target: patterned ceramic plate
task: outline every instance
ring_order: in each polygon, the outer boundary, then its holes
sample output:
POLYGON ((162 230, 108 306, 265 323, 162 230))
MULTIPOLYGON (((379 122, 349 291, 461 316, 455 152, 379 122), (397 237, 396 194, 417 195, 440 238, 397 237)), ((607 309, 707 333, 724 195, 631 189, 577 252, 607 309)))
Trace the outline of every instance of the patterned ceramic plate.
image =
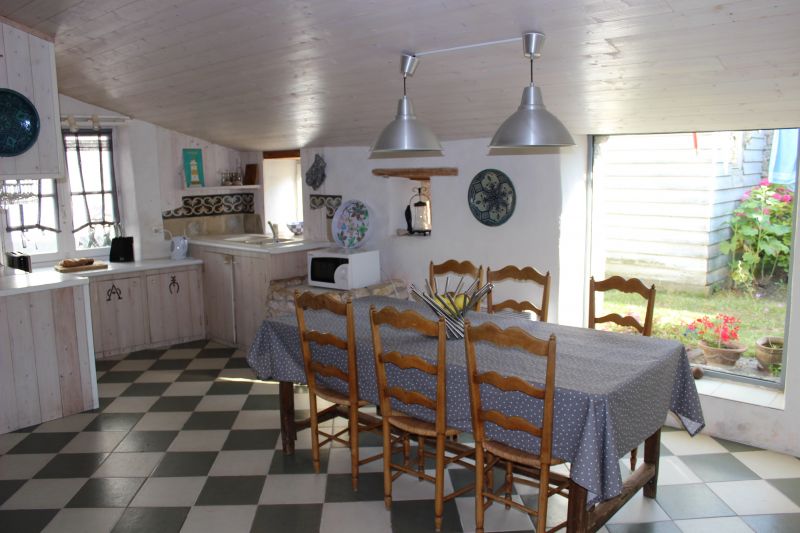
POLYGON ((332 225, 332 232, 334 240, 340 245, 346 248, 356 248, 364 244, 369 239, 371 219, 370 210, 364 202, 357 200, 349 200, 342 203, 333 216, 332 225))
POLYGON ((501 171, 494 169, 487 169, 478 173, 471 182, 468 191, 468 203, 474 217, 483 224, 489 226, 498 226, 506 222, 513 214, 516 202, 515 189, 509 177, 501 171))
POLYGON ((36 142, 39 132, 40 125, 39 116, 33 104, 23 95, 10 89, 2 88, 0 92, 0 157, 10 157, 19 155, 25 152, 36 142))

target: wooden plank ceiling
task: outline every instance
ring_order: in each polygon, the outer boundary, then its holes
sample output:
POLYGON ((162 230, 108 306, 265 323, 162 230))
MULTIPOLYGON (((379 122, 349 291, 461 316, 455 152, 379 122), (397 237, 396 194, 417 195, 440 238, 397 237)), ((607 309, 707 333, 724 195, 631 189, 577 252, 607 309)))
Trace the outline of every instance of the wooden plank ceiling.
MULTIPOLYGON (((402 88, 399 64, 401 51, 422 52, 520 36, 525 31, 538 30, 547 34, 543 57, 534 64, 534 81, 542 87, 546 105, 576 134, 687 131, 800 126, 800 3, 796 0, 437 0, 111 0, 1 0, 0 15, 55 37, 59 91, 72 97, 227 146, 252 150, 281 150, 306 146, 369 145, 394 114, 402 88)), ((443 140, 488 137, 516 107, 530 72, 518 42, 423 56, 407 87, 418 114, 443 140)))

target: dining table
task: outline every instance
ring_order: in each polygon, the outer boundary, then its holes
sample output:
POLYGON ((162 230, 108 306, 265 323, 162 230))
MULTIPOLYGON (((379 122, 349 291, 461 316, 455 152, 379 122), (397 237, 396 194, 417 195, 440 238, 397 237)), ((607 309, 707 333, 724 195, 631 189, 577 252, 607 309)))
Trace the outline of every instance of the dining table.
MULTIPOLYGON (((491 314, 475 311, 466 315, 471 324, 491 321, 504 328, 516 326, 539 338, 556 337, 556 370, 552 453, 569 464, 568 531, 596 531, 642 487, 645 497, 656 497, 661 428, 672 411, 688 433, 694 436, 705 426, 702 411, 684 346, 677 341, 528 320, 518 315, 491 314), (644 442, 644 462, 623 482, 620 458, 644 442)), ((296 317, 292 314, 264 320, 247 354, 247 360, 259 379, 279 381, 280 412, 283 453, 293 453, 297 430, 309 424, 295 419, 293 385, 306 382, 296 317)), ((436 315, 422 302, 375 296, 353 300, 359 392, 360 398, 377 405, 378 397, 369 314, 371 308, 391 306, 401 310, 412 309, 433 320, 436 315)), ((447 425, 469 433, 472 429, 464 339, 451 339, 446 342, 446 385, 447 425)), ((518 350, 485 346, 476 351, 479 369, 490 368, 502 374, 513 375, 540 386, 544 380, 544 362, 518 350)), ((384 348, 436 359, 436 340, 412 332, 382 328, 384 348)), ((539 400, 517 393, 494 392, 497 396, 483 399, 496 403, 503 412, 540 423, 542 409, 539 400)), ((527 451, 538 452, 538 440, 520 432, 494 427, 487 436, 527 451)), ((306 314, 308 328, 337 333, 344 337, 345 319, 326 311, 306 314)), ((320 347, 319 356, 334 364, 344 365, 347 353, 330 346, 320 347)), ((434 414, 421 406, 397 405, 408 414, 432 421, 434 414)), ((421 392, 430 394, 435 384, 420 374, 411 384, 421 392)), ((325 385, 340 389, 346 385, 333 380, 325 385)))

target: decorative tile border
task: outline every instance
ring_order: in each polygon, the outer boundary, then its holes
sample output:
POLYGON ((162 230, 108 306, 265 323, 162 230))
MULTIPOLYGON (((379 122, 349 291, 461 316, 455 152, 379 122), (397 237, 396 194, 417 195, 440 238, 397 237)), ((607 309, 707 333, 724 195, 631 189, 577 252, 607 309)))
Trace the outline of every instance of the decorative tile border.
POLYGON ((200 196, 188 196, 183 198, 183 205, 179 208, 162 212, 163 219, 185 218, 203 216, 210 216, 232 214, 250 214, 254 213, 254 195, 251 193, 243 193, 239 194, 231 194, 200 196))
POLYGON ((342 195, 325 195, 309 194, 310 202, 310 207, 312 210, 324 208, 326 209, 326 215, 328 219, 332 219, 336 211, 342 202, 342 195))

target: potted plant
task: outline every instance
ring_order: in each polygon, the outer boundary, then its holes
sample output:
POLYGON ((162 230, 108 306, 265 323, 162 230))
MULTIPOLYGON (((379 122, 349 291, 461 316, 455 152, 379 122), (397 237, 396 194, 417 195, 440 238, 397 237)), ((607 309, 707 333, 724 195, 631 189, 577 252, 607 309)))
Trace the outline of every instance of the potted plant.
POLYGON ((704 354, 707 363, 733 366, 747 347, 735 341, 739 339, 740 320, 736 317, 719 313, 713 319, 706 316, 700 317, 688 325, 685 335, 690 338, 696 339, 704 354))
POLYGON ((784 341, 783 337, 769 336, 759 338, 756 342, 756 356, 759 368, 763 370, 771 370, 773 365, 782 363, 782 356, 784 341))

